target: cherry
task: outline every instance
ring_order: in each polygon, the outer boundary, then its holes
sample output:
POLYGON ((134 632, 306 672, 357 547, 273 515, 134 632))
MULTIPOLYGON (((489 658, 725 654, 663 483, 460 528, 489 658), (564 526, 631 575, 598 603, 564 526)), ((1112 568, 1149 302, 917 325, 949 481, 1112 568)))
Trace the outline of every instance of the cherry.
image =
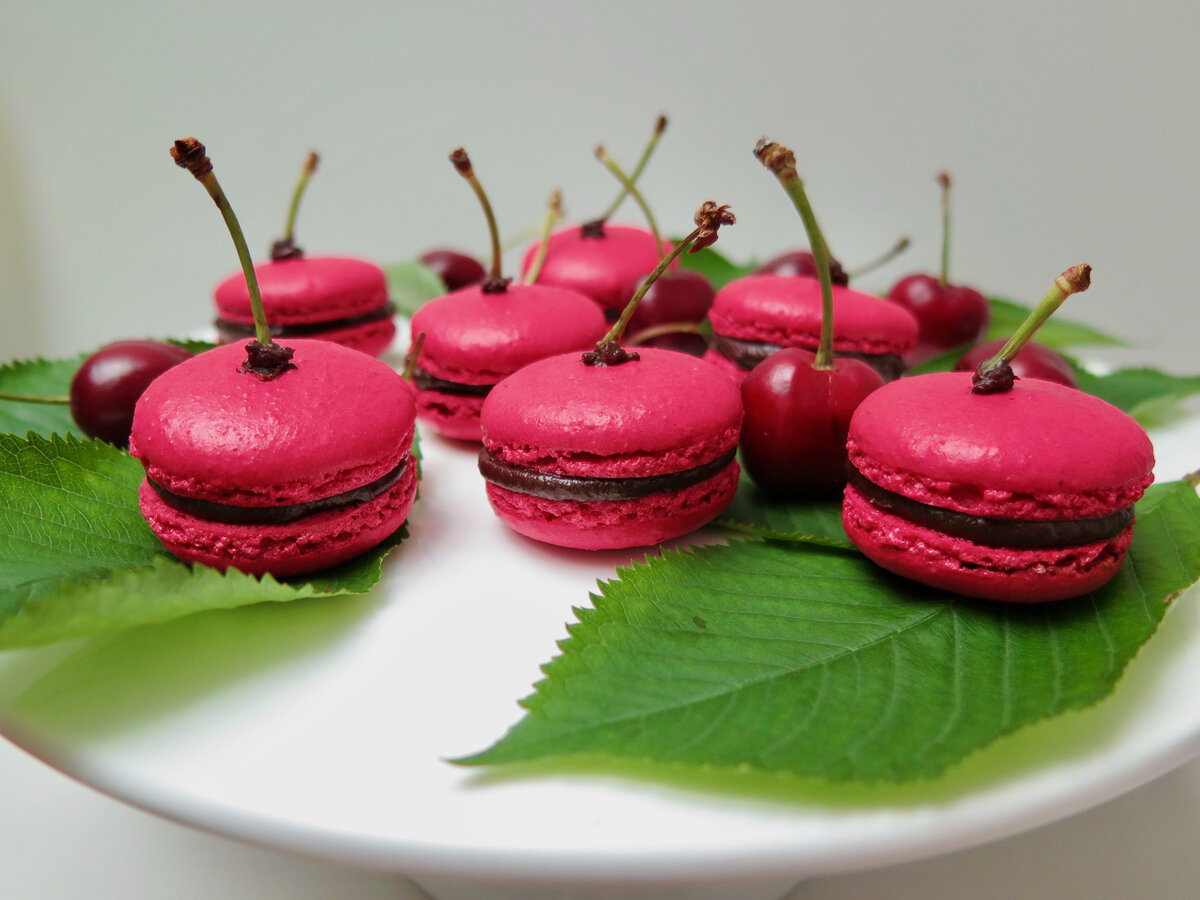
POLYGON ((990 322, 990 306, 985 296, 974 288, 950 284, 948 280, 949 216, 949 175, 940 172, 938 179, 942 192, 943 231, 941 268, 938 276, 917 273, 907 276, 896 283, 887 296, 909 309, 917 319, 919 328, 917 345, 911 357, 913 363, 957 346, 976 343, 982 338, 990 322))
MULTIPOLYGON (((756 267, 751 274, 769 274, 785 276, 817 278, 817 266, 814 255, 810 252, 797 250, 783 253, 756 267)), ((849 285, 849 278, 839 263, 830 257, 830 272, 832 284, 849 285)))
POLYGON ((127 446, 136 402, 149 384, 168 369, 193 355, 182 346, 147 340, 123 340, 106 345, 88 357, 73 377, 70 387, 70 408, 72 417, 81 430, 89 436, 119 446, 127 446))
POLYGON ((740 445, 743 464, 750 479, 764 491, 777 495, 829 496, 838 493, 846 482, 846 439, 851 415, 867 395, 885 384, 882 375, 857 358, 833 358, 833 298, 828 250, 795 167, 794 152, 776 143, 763 140, 756 146, 755 155, 780 181, 802 217, 815 256, 822 297, 822 318, 820 340, 816 354, 795 347, 774 352, 748 374, 742 384, 744 416, 740 445))
POLYGON ((646 290, 628 326, 630 344, 665 348, 702 356, 707 348, 707 340, 693 330, 706 316, 715 296, 715 290, 707 278, 694 270, 676 269, 663 272, 646 290))
MULTIPOLYGON (((1046 380, 1072 387, 1078 387, 1074 371, 1070 364, 1062 355, 1042 344, 1030 340, 1009 362, 1015 377, 1046 380)), ((979 365, 995 355, 1006 344, 1003 338, 980 344, 967 352, 955 364, 954 370, 973 372, 979 365)))
POLYGON ((435 248, 421 255, 418 260, 437 274, 443 281, 448 292, 482 282, 488 273, 483 265, 474 257, 450 248, 435 248))
POLYGON ((851 415, 866 396, 883 385, 883 377, 863 361, 851 358, 836 358, 829 368, 815 368, 815 353, 797 348, 786 348, 772 354, 748 374, 742 385, 744 416, 740 445, 742 463, 749 477, 762 490, 772 495, 831 496, 838 494, 845 483, 846 441, 851 415))

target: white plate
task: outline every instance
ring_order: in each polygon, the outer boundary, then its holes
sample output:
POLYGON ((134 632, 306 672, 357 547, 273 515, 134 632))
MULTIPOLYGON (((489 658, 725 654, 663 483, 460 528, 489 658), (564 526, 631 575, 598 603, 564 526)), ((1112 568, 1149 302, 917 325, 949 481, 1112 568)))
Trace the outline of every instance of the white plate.
MULTIPOLYGON (((177 820, 258 843, 431 878, 452 876, 548 885, 676 885, 748 879, 795 879, 915 859, 1009 835, 1088 808, 1144 783, 1200 753, 1200 711, 1192 686, 1200 682, 1200 627, 1194 590, 1179 599, 1111 697, 1087 712, 1061 716, 995 743, 935 781, 900 788, 800 787, 769 777, 632 766, 620 773, 490 771, 457 767, 444 760, 485 748, 521 717, 516 701, 527 694, 589 590, 636 554, 568 552, 540 545, 510 533, 489 511, 470 447, 425 438, 425 475, 409 538, 389 559, 383 583, 369 598, 319 600, 209 614, 99 640, 0 655, 0 732, 48 763, 106 793, 177 820)), ((1189 449, 1200 445, 1200 415, 1154 430, 1160 480, 1176 478, 1197 467, 1189 449)))

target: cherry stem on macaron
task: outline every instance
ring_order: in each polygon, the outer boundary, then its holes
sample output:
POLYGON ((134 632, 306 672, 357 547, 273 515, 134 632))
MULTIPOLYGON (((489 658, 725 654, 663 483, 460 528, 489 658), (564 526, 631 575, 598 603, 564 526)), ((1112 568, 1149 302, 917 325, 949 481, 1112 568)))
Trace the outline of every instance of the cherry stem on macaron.
POLYGON ((449 157, 456 170, 472 187, 483 209, 488 225, 492 255, 489 276, 480 287, 484 293, 503 293, 507 291, 508 279, 503 278, 501 272, 501 258, 502 254, 498 229, 493 210, 489 200, 474 172, 469 157, 464 148, 458 148, 451 153, 449 157))
MULTIPOLYGON (((667 118, 661 114, 657 119, 651 136, 637 164, 629 177, 630 183, 636 183, 653 153, 662 134, 665 130, 667 125, 667 118)), ((609 218, 615 213, 629 193, 628 189, 624 185, 621 191, 606 211, 598 218, 585 223, 581 227, 585 236, 600 237, 604 234, 603 227, 609 218)))
POLYGON ((1091 281, 1091 265, 1081 264, 1072 267, 1059 275, 1048 292, 996 354, 978 365, 974 375, 972 389, 974 393, 1001 393, 1012 390, 1015 379, 1010 363, 1040 328, 1071 294, 1087 291, 1091 281))
POLYGON ((534 258, 524 278, 524 284, 531 284, 535 283, 543 267, 548 254, 548 247, 550 234, 554 226, 563 217, 562 200, 561 190, 555 189, 550 196, 547 202, 547 211, 541 231, 541 239, 534 258))
POLYGON ((907 249, 912 241, 906 236, 899 239, 895 245, 879 257, 866 263, 854 270, 846 273, 847 280, 858 278, 887 264, 907 249))
POLYGON ((306 159, 299 179, 293 192, 285 224, 284 236, 274 243, 271 250, 271 258, 275 261, 303 256, 303 251, 294 242, 295 225, 301 200, 309 182, 319 163, 318 153, 310 152, 306 159))
POLYGON ((246 345, 247 357, 239 371, 256 375, 261 380, 269 380, 296 366, 290 362, 294 350, 276 344, 271 336, 253 263, 240 225, 212 169, 212 164, 203 144, 193 137, 175 140, 170 152, 177 165, 189 171, 205 188, 216 204, 221 213, 233 241, 246 281, 254 320, 256 339, 246 345))
POLYGON ((613 158, 609 155, 604 147, 600 145, 595 148, 595 156, 618 180, 623 186, 628 194, 633 197, 646 219, 648 227, 652 234, 661 260, 664 254, 662 248, 662 242, 656 221, 650 209, 643 196, 630 176, 626 175, 613 158))
POLYGON ((937 175, 938 184, 941 188, 942 236, 941 259, 939 277, 940 284, 944 286, 948 285, 950 214, 949 194, 951 181, 948 173, 942 172, 937 175))
POLYGON ((586 352, 582 358, 587 365, 612 365, 637 359, 637 353, 627 353, 619 347, 618 342, 646 292, 654 282, 684 251, 695 252, 711 245, 717 240, 719 227, 736 224, 736 218, 727 205, 718 205, 712 201, 707 201, 696 211, 693 222, 697 227, 677 244, 659 263, 637 290, 609 331, 596 345, 595 351, 586 352))
POLYGON ((834 367, 833 346, 833 310, 830 254, 822 232, 817 222, 802 182, 796 169, 793 151, 773 141, 761 139, 756 146, 754 152, 759 161, 774 174, 788 194, 801 217, 806 230, 816 266, 822 301, 822 311, 820 337, 812 367, 818 370, 829 370, 834 367))
POLYGON ((404 364, 401 375, 404 380, 412 382, 418 362, 425 342, 426 332, 422 331, 417 335, 405 356, 404 364))

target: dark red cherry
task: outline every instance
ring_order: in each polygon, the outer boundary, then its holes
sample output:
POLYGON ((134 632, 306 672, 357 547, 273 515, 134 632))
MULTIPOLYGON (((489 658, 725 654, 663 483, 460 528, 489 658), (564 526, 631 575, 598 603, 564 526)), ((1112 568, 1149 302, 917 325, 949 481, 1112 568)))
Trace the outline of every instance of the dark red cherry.
MULTIPOLYGON (((1073 368, 1063 356, 1042 344, 1030 340, 1009 363, 1016 377, 1046 380, 1072 387, 1078 387, 1073 368)), ((974 372, 981 363, 995 355, 1006 342, 1004 338, 980 344, 963 355, 955 365, 955 371, 965 371, 974 372)))
POLYGON ((944 284, 935 276, 926 274, 912 274, 898 281, 887 296, 909 309, 918 320, 918 342, 911 359, 918 361, 956 347, 978 342, 987 331, 991 316, 990 307, 985 296, 974 288, 944 284))
POLYGON ((118 446, 127 446, 136 402, 151 381, 171 367, 191 357, 191 353, 181 346, 147 340, 125 340, 106 345, 87 358, 72 379, 69 393, 71 414, 78 427, 87 435, 118 446))
POLYGON ((471 256, 451 248, 437 248, 427 252, 419 257, 419 261, 441 277, 448 292, 482 282, 486 276, 486 270, 480 262, 471 256))
MULTIPOLYGON (((782 254, 771 259, 755 268, 752 274, 771 274, 775 275, 807 277, 816 279, 818 275, 814 255, 808 251, 790 251, 782 254)), ((832 283, 845 286, 849 284, 849 277, 838 262, 830 257, 830 275, 832 283)))
MULTIPOLYGON (((677 269, 664 272, 652 283, 643 296, 626 329, 630 343, 676 350, 698 356, 703 355, 708 345, 702 335, 681 331, 656 335, 643 340, 639 339, 639 334, 647 329, 656 329, 680 323, 696 325, 704 320, 714 300, 715 290, 706 277, 696 271, 677 269)), ((645 278, 639 279, 630 292, 630 297, 645 278)))
POLYGON ((840 492, 846 481, 846 441, 851 415, 867 395, 885 384, 880 374, 858 359, 838 357, 832 369, 814 369, 815 354, 803 349, 789 348, 774 352, 748 374, 742 385, 744 416, 740 442, 741 461, 749 477, 763 491, 774 496, 834 497, 840 492))

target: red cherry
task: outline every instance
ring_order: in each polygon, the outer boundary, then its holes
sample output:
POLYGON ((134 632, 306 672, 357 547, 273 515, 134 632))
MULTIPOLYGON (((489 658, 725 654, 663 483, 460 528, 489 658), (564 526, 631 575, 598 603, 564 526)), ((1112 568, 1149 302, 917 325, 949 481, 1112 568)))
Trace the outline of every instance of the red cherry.
MULTIPOLYGON (((782 254, 771 259, 755 268, 751 274, 769 274, 787 276, 818 278, 815 258, 810 251, 791 251, 782 254)), ((849 285, 849 278, 839 263, 830 257, 830 275, 832 284, 849 285)))
MULTIPOLYGON (((1062 355, 1042 344, 1030 340, 1009 363, 1016 377, 1046 380, 1072 387, 1078 387, 1074 371, 1070 364, 1062 355)), ((979 364, 995 355, 1005 343, 1006 339, 998 339, 980 344, 963 355, 955 365, 955 371, 975 371, 979 364)))
POLYGON ((159 374, 193 356, 188 350, 178 345, 146 340, 125 340, 106 345, 87 358, 72 379, 69 396, 71 415, 81 430, 89 436, 119 446, 128 444, 136 402, 146 388, 159 374))
POLYGON ((773 353, 748 374, 742 385, 744 416, 740 442, 741 460, 750 479, 770 495, 819 497, 836 495, 846 483, 846 439, 851 415, 868 394, 885 384, 881 375, 865 363, 853 358, 836 358, 833 369, 814 369, 815 354, 803 349, 788 348, 773 353))
MULTIPOLYGON (((657 335, 642 341, 638 341, 638 333, 647 329, 681 323, 699 324, 706 316, 715 296, 715 290, 706 277, 696 271, 677 269, 664 272, 647 289, 626 329, 632 343, 676 350, 698 356, 704 355, 707 345, 703 337, 695 333, 679 332, 657 335)), ((643 275, 630 290, 630 297, 645 279, 643 275)))
POLYGON ((990 307, 985 296, 974 288, 944 284, 936 277, 928 274, 913 274, 899 280, 887 296, 909 309, 917 319, 919 328, 917 345, 912 355, 915 362, 952 348, 978 342, 987 331, 991 315, 990 307))
POLYGON ((435 272, 445 283, 448 292, 482 282, 486 276, 486 270, 480 262, 471 256, 449 248, 436 248, 425 253, 418 258, 420 262, 435 272))

